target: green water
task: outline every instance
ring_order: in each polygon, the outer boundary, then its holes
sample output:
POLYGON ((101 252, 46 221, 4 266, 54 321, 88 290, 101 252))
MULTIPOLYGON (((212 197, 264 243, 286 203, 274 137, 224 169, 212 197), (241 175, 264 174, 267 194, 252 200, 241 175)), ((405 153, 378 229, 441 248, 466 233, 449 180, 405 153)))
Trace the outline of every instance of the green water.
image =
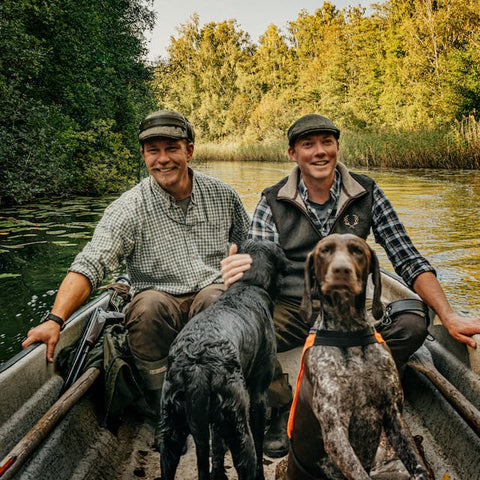
MULTIPOLYGON (((0 362, 5 361, 21 349, 20 345, 27 331, 38 323, 44 313, 51 307, 58 286, 75 256, 89 239, 104 209, 117 195, 100 198, 77 198, 66 201, 48 201, 16 208, 3 209, 0 214, 0 362)), ((480 173, 475 171, 442 171, 438 170, 402 171, 378 171, 367 171, 387 194, 399 214, 416 246, 437 269, 437 273, 454 308, 461 312, 480 313, 478 289, 480 278, 480 237, 478 223, 480 216, 480 173)), ((240 195, 248 212, 252 213, 263 188, 278 181, 291 170, 293 163, 213 162, 198 164, 192 163, 193 168, 219 178, 233 186, 240 195)), ((384 266, 392 270, 385 256, 380 250, 379 255, 384 266)))

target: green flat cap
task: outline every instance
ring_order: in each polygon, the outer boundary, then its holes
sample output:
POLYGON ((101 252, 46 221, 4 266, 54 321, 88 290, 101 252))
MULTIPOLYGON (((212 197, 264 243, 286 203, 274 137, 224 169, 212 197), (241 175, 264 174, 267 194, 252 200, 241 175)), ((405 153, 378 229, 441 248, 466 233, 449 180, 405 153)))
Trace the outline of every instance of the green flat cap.
POLYGON ((331 120, 323 116, 316 114, 307 114, 296 120, 290 127, 287 134, 290 147, 294 145, 296 140, 301 136, 317 132, 328 132, 333 134, 338 141, 340 134, 340 130, 335 126, 331 120))
POLYGON ((156 137, 164 137, 176 139, 185 139, 189 142, 194 143, 195 137, 193 129, 187 119, 179 113, 171 110, 160 110, 149 115, 140 123, 138 139, 141 144, 148 139, 156 137))

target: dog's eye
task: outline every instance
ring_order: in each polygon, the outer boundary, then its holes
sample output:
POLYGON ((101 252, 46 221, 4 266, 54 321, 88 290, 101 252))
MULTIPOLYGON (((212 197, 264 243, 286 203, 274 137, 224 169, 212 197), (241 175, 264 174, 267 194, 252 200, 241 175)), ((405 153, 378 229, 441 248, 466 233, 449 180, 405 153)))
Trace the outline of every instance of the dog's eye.
POLYGON ((331 247, 327 245, 328 246, 325 246, 321 247, 320 252, 320 253, 325 254, 327 254, 331 252, 331 247))
POLYGON ((351 249, 350 250, 353 255, 361 255, 363 254, 363 250, 357 247, 351 247, 351 249))

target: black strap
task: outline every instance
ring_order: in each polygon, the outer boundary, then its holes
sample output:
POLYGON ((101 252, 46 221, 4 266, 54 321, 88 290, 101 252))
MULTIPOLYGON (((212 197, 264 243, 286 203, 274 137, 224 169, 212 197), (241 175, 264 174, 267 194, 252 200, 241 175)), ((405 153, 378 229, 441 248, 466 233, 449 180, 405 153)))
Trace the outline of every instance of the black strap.
POLYGON ((43 323, 47 321, 51 320, 58 324, 59 325, 61 330, 63 330, 65 322, 64 321, 62 318, 56 315, 49 312, 45 315, 45 316, 41 321, 40 323, 43 323))
POLYGON ((300 472, 302 476, 302 479, 307 480, 323 480, 319 477, 315 477, 310 474, 301 463, 296 455, 294 451, 292 440, 290 440, 290 449, 289 453, 293 459, 295 464, 295 465, 300 472))
POLYGON ((363 346, 375 343, 378 343, 372 327, 368 327, 359 331, 351 331, 345 332, 329 330, 316 330, 315 340, 313 345, 344 347, 363 346))
POLYGON ((395 317, 396 316, 403 313, 413 313, 423 318, 427 324, 427 328, 429 325, 429 314, 428 307, 423 301, 416 299, 399 299, 401 300, 394 301, 390 303, 385 307, 384 314, 381 324, 383 326, 387 326, 391 325, 395 317))

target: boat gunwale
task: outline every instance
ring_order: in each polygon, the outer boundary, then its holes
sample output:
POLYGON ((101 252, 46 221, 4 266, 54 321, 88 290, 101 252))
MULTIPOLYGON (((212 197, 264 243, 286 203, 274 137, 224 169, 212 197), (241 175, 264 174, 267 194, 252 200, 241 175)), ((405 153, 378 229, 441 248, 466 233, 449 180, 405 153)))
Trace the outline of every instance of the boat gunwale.
MULTIPOLYGON (((69 317, 66 322, 60 338, 62 341, 62 336, 68 329, 88 312, 98 305, 105 303, 109 295, 109 292, 102 292, 101 294, 82 306, 69 317)), ((37 342, 22 350, 6 361, 0 364, 0 375, 19 362, 25 357, 33 353, 37 348, 46 347, 41 342, 37 342)))

